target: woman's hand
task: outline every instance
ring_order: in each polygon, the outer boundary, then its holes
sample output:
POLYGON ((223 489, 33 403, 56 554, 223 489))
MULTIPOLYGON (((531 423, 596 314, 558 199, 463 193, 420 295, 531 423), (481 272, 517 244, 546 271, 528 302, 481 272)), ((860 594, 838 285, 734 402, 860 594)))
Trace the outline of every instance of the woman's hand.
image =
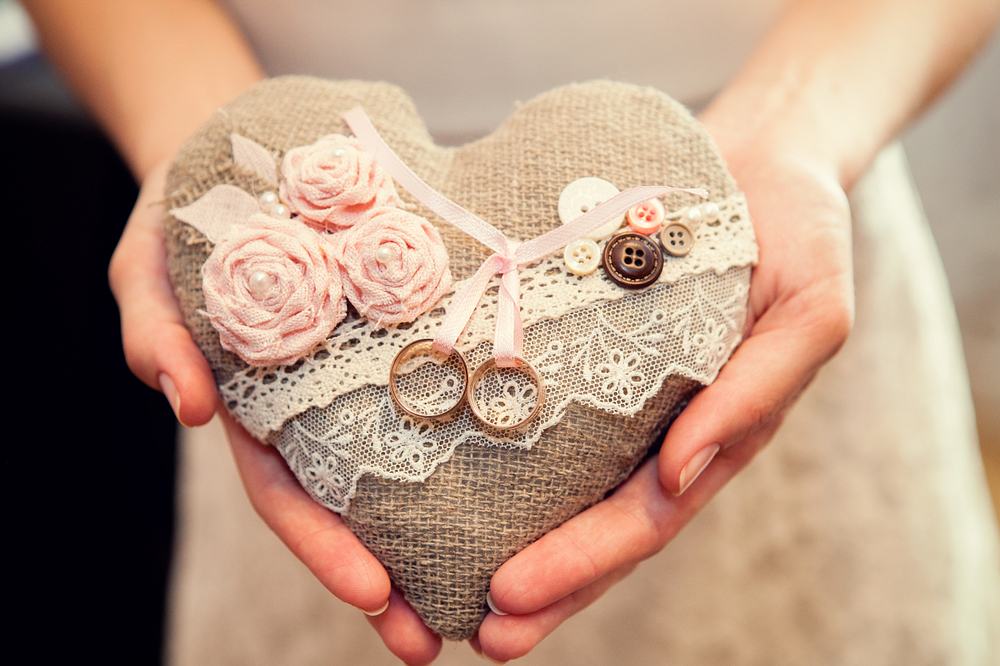
POLYGON ((702 121, 717 142, 747 200, 760 247, 760 260, 752 275, 747 336, 713 384, 700 393, 670 427, 658 457, 648 462, 609 498, 560 526, 504 564, 492 578, 491 596, 498 609, 510 615, 488 614, 472 647, 501 662, 524 655, 566 619, 590 603, 639 562, 662 549, 696 512, 766 444, 799 394, 845 340, 853 322, 853 290, 849 209, 845 194, 886 143, 951 81, 988 37, 1000 14, 998 0, 801 0, 789 5, 737 76, 703 114, 702 121))
POLYGON ((163 391, 180 422, 189 426, 202 425, 210 420, 215 411, 217 391, 209 365, 188 332, 168 278, 163 225, 163 192, 168 163, 162 162, 151 169, 141 188, 140 193, 111 261, 109 269, 109 282, 120 309, 123 345, 127 363, 134 374, 152 388, 163 391))
MULTIPOLYGON (((396 591, 392 591, 386 571, 336 515, 318 504, 305 493, 277 451, 256 441, 220 407, 218 411, 251 504, 273 531, 337 598, 368 613, 383 611, 369 619, 389 649, 407 664, 429 664, 440 650, 441 639, 430 631, 396 591)), ((108 269, 110 282, 121 312, 123 344, 130 369, 149 386, 162 390, 182 424, 193 426, 207 423, 216 411, 218 396, 211 368, 187 331, 167 274, 162 201, 167 162, 151 169, 108 269)))
POLYGON ((412 666, 426 664, 434 660, 441 648, 441 638, 428 629, 397 590, 392 589, 386 570, 349 529, 338 515, 319 505, 304 491, 277 450, 255 440, 221 408, 218 413, 224 425, 238 469, 251 504, 260 516, 283 542, 337 598, 369 614, 369 620, 389 650, 405 663, 412 666))
POLYGON ((853 320, 853 292, 850 219, 846 198, 832 166, 787 152, 772 152, 760 144, 728 153, 730 168, 747 197, 760 248, 760 260, 751 281, 747 336, 714 383, 699 393, 671 426, 658 456, 647 462, 610 497, 557 528, 504 564, 492 578, 491 596, 497 608, 510 615, 488 614, 471 645, 494 660, 505 661, 523 656, 566 619, 590 604, 643 560, 659 552, 702 507, 769 441, 798 395, 846 339, 853 320))

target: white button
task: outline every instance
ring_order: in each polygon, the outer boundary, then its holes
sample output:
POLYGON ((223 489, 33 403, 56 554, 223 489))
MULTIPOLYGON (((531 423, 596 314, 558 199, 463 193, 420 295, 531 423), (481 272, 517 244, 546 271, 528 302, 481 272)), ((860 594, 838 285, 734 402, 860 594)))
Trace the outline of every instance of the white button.
MULTIPOLYGON (((561 193, 558 204, 559 217, 563 224, 571 222, 619 193, 619 189, 611 183, 603 179, 595 177, 584 177, 576 180, 569 184, 561 193)), ((623 214, 590 233, 586 237, 597 240, 610 236, 622 225, 625 216, 623 214)))
POLYGON ((568 269, 574 274, 584 276, 593 273, 600 264, 601 260, 601 250, 595 241, 589 238, 582 238, 568 244, 564 251, 564 259, 568 269))

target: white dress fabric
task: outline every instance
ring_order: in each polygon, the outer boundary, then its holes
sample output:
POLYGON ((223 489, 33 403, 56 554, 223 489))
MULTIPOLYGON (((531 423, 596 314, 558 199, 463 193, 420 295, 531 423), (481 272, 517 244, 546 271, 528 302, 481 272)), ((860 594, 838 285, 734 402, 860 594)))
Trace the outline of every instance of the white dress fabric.
MULTIPOLYGON (((1000 544, 976 444, 975 425, 956 321, 942 268, 898 145, 886 150, 852 193, 857 301, 856 331, 800 399, 767 449, 720 493, 666 549, 557 631, 518 664, 729 664, 988 665, 1000 663, 1000 544)), ((593 25, 596 2, 407 2, 403 0, 366 7, 246 0, 233 9, 272 74, 293 72, 392 80, 408 89, 436 136, 458 140, 486 133, 508 113, 513 102, 560 83, 603 76, 654 85, 689 102, 704 99, 733 73, 780 3, 712 1, 700 9, 664 9, 663 3, 630 2, 631 40, 621 37, 621 14, 593 25), (684 67, 668 68, 664 79, 632 54, 609 55, 644 40, 650 27, 680 40, 667 48, 682 51, 684 67), (561 30, 549 57, 536 40, 565 24, 582 37, 575 46, 561 30), (560 54, 588 51, 588 44, 600 44, 607 60, 581 61, 560 54), (488 19, 503 16, 521 20, 504 32, 488 19), (438 45, 418 63, 411 57, 429 44, 438 45)), ((357 610, 335 600, 258 519, 246 500, 218 423, 182 435, 179 533, 171 596, 168 657, 175 664, 312 664, 365 666, 396 663, 357 610)), ((439 664, 482 663, 465 645, 445 644, 439 664)))
POLYGON ((399 85, 412 96, 432 135, 440 142, 459 142, 484 135, 500 124, 518 104, 565 83, 602 78, 656 88, 689 105, 702 105, 734 75, 747 54, 753 49, 785 0, 701 0, 694 2, 659 0, 380 0, 376 2, 327 2, 320 0, 226 0, 269 74, 308 74, 334 79, 384 80, 399 85))

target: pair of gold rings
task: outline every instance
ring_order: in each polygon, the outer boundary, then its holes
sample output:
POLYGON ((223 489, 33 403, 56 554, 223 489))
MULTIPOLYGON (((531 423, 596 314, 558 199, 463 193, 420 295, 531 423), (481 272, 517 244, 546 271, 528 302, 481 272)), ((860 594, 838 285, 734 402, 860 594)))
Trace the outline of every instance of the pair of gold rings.
POLYGON ((409 344, 397 353, 390 368, 389 384, 390 396, 397 407, 408 415, 423 419, 448 417, 459 411, 463 402, 467 402, 475 417, 490 427, 499 430, 511 430, 524 426, 537 416, 544 402, 545 394, 544 382, 536 369, 524 359, 517 357, 517 371, 526 372, 535 385, 517 392, 515 383, 509 382, 503 388, 517 394, 502 395, 487 403, 477 399, 476 393, 484 377, 492 371, 505 372, 507 368, 499 368, 493 358, 486 360, 470 376, 468 363, 463 355, 455 348, 446 356, 434 350, 432 339, 421 339, 409 344), (438 383, 431 368, 431 379, 424 377, 410 381, 418 396, 418 401, 407 400, 401 385, 401 377, 416 377, 419 370, 432 364, 435 368, 450 364, 462 378, 461 386, 453 377, 438 383), (521 397, 529 397, 536 397, 534 406, 527 411, 521 403, 521 397), (457 396, 452 404, 450 400, 441 406, 442 397, 457 396), (414 405, 422 398, 423 406, 414 405), (437 403, 428 408, 428 403, 437 403))

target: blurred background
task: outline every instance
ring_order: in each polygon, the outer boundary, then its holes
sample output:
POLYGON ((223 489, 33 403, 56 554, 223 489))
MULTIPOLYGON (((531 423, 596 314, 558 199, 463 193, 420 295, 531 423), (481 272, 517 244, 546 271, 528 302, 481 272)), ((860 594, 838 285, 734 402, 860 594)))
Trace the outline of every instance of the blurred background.
MULTIPOLYGON (((39 453, 10 450, 4 461, 9 477, 25 478, 22 490, 29 498, 39 497, 70 526, 58 536, 57 563, 86 589, 72 595, 86 614, 77 621, 111 662, 160 663, 163 610, 174 533, 175 427, 167 402, 130 375, 122 357, 116 307, 107 286, 106 267, 138 191, 123 163, 38 52, 30 23, 15 0, 0 0, 0 135, 10 173, 4 184, 5 228, 14 235, 9 246, 31 251, 15 253, 16 275, 30 275, 33 288, 16 305, 30 321, 39 322, 33 337, 18 335, 26 361, 47 350, 73 349, 73 359, 61 373, 29 372, 23 379, 24 414, 44 426, 45 438, 34 438, 47 464, 71 470, 51 486, 38 490, 31 475, 19 473, 13 460, 24 454, 26 464, 38 464, 39 453), (35 256, 50 257, 45 270, 37 270, 35 256), (53 394, 59 409, 48 411, 53 394), (44 302, 35 293, 52 294, 44 302), (70 234, 40 230, 73 230, 70 234)), ((995 38, 955 86, 901 137, 949 278, 959 320, 975 404, 981 448, 996 508, 1000 514, 1000 39, 995 38)))

